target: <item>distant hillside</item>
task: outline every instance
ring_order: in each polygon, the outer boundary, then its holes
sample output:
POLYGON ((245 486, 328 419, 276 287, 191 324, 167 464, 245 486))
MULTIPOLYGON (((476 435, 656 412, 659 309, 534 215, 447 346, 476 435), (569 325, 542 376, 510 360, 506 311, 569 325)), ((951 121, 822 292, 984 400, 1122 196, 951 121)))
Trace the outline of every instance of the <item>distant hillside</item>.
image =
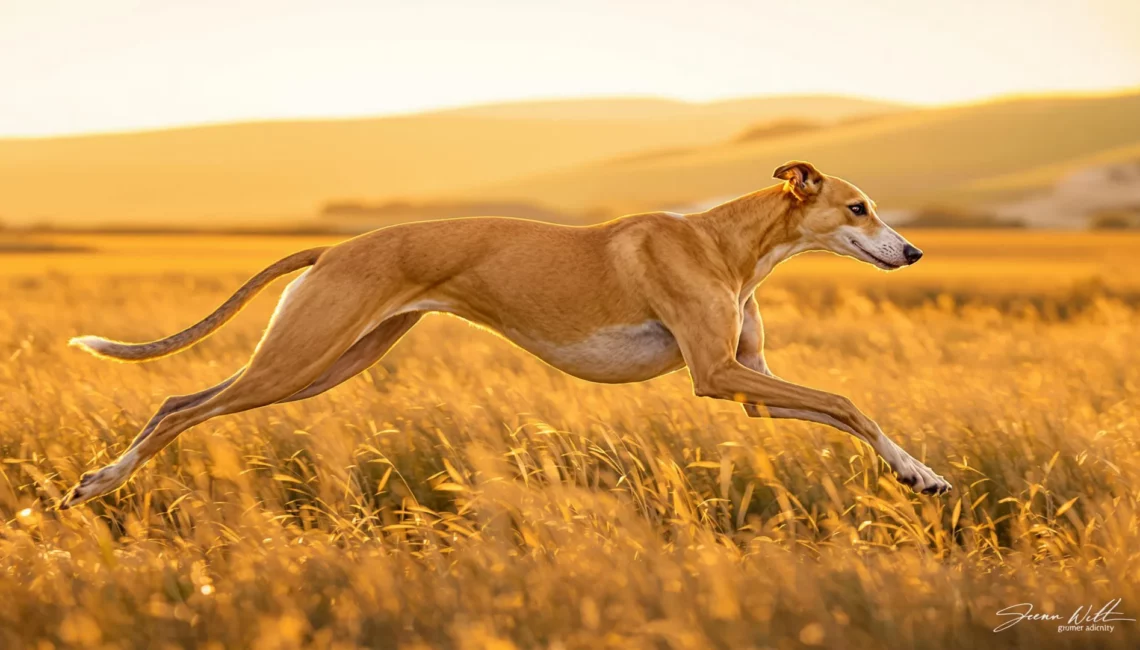
POLYGON ((44 223, 60 225, 157 224, 231 227, 243 224, 265 224, 311 217, 329 201, 380 201, 411 197, 433 197, 467 187, 487 187, 538 173, 547 173, 653 149, 696 146, 729 138, 754 122, 785 116, 789 110, 802 119, 827 120, 902 110, 897 104, 833 97, 785 98, 781 97, 698 104, 652 99, 583 100, 495 105, 409 116, 352 120, 248 123, 54 139, 0 139, 0 218, 9 225, 44 223))
POLYGON ((771 170, 788 159, 809 159, 827 173, 848 178, 867 190, 886 209, 912 209, 933 205, 984 204, 1011 201, 1045 189, 1063 177, 1091 163, 1106 164, 1135 158, 1140 141, 1140 94, 1122 96, 1033 98, 917 111, 775 137, 735 138, 705 146, 623 158, 471 189, 464 194, 470 198, 532 200, 570 213, 604 208, 615 213, 675 206, 698 205, 735 196, 772 183, 771 170))
POLYGON ((784 119, 751 127, 737 137, 736 141, 740 143, 799 135, 819 130, 828 126, 819 122, 797 119, 784 119))
MULTIPOLYGON (((1049 187, 1020 200, 1008 201, 1000 205, 996 212, 1005 218, 1016 219, 1049 226, 1088 226, 1105 227, 1116 221, 1119 225, 1136 224, 1136 217, 1140 215, 1140 147, 1133 147, 1131 160, 1103 165, 1091 165, 1067 174, 1049 187)), ((1123 155, 1128 152, 1112 150, 1123 155)))
POLYGON ((910 109, 906 105, 878 100, 826 95, 806 95, 747 98, 698 103, 661 98, 591 98, 503 103, 461 108, 440 113, 503 119, 612 120, 681 120, 718 118, 722 119, 743 120, 743 124, 782 119, 793 119, 826 122, 843 120, 861 116, 894 113, 910 109))
POLYGON ((464 202, 428 202, 391 201, 377 204, 358 202, 333 202, 323 207, 320 214, 323 223, 335 223, 344 231, 355 226, 363 231, 405 222, 477 216, 498 216, 568 224, 580 223, 585 215, 567 215, 532 204, 515 202, 468 203, 464 202))

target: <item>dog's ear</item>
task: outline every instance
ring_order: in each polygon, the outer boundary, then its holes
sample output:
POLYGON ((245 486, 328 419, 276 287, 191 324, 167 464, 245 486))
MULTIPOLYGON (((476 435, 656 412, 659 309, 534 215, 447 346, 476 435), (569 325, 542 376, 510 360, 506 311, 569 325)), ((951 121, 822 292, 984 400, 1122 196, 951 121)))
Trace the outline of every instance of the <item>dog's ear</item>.
POLYGON ((793 193, 800 201, 819 193, 823 180, 823 176, 811 163, 802 161, 791 161, 775 169, 773 176, 777 179, 784 180, 786 184, 786 189, 793 193))

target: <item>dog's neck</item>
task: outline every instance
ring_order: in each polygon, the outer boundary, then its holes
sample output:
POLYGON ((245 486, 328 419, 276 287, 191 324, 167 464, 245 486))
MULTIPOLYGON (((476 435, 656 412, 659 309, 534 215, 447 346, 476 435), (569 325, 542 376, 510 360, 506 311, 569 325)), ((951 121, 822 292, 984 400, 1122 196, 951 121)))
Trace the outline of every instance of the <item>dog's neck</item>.
POLYGON ((700 224, 717 244, 728 267, 734 271, 741 286, 750 292, 781 262, 799 253, 816 247, 804 237, 800 227, 803 204, 781 185, 775 185, 729 201, 691 217, 694 223, 700 224))

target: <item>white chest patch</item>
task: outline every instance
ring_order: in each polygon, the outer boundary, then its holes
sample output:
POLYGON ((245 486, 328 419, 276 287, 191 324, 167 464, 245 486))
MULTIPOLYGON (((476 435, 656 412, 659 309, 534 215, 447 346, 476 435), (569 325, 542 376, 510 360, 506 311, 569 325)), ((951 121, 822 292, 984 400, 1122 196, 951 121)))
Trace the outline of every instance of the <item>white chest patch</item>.
POLYGON ((508 335, 512 340, 553 366, 571 375, 596 382, 615 383, 642 381, 683 367, 683 358, 674 336, 659 322, 654 320, 636 324, 600 328, 583 340, 568 344, 554 344, 542 341, 524 340, 522 336, 508 335))

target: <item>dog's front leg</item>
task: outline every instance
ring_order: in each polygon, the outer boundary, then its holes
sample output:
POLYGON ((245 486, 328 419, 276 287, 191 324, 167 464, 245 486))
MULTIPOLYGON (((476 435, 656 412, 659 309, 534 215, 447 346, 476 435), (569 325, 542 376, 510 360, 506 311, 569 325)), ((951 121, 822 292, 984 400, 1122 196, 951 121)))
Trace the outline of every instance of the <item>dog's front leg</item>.
MULTIPOLYGON (((736 354, 736 358, 739 363, 752 370, 768 376, 776 376, 771 372, 764 356, 764 331, 762 318, 754 296, 749 296, 742 308, 741 325, 736 354)), ((746 403, 741 406, 749 417, 779 417, 754 404, 746 403)), ((839 424, 836 420, 835 424, 826 422, 830 427, 839 424)), ((853 431, 846 431, 854 435, 853 431)))
POLYGON ((698 395, 743 402, 750 416, 796 419, 825 424, 864 440, 887 462, 900 481, 916 491, 929 494, 942 493, 951 489, 950 484, 887 437, 875 422, 862 413, 848 398, 786 382, 771 375, 763 358, 759 313, 750 299, 745 305, 746 311, 740 314, 722 304, 706 305, 696 328, 683 325, 671 327, 682 348, 698 395), (728 331, 727 342, 715 334, 728 331), (750 325, 757 329, 744 329, 750 325))
POLYGON ((743 394, 749 416, 800 420, 820 423, 850 434, 867 442, 889 465, 900 481, 918 492, 929 494, 941 494, 951 489, 951 484, 927 466, 916 459, 886 436, 875 422, 860 412, 848 398, 791 384, 739 365, 737 370, 721 370, 696 388, 698 394, 725 399, 739 400, 743 394))

